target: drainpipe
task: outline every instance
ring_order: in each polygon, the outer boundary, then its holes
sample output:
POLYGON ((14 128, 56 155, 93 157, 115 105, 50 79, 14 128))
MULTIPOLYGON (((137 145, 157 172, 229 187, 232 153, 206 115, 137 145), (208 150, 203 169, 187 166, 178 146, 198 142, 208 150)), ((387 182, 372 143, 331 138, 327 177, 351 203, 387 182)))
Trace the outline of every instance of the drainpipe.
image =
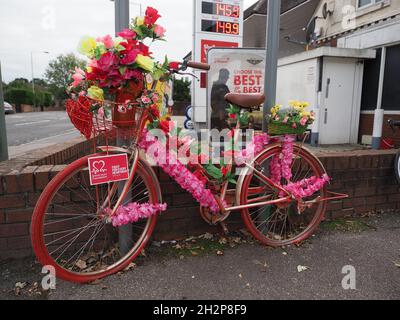
POLYGON ((378 96, 377 103, 377 107, 375 111, 374 120, 373 132, 372 141, 372 148, 376 150, 380 149, 381 140, 383 127, 384 117, 384 111, 382 108, 383 88, 385 72, 386 58, 386 47, 382 47, 381 60, 380 72, 379 79, 378 96))

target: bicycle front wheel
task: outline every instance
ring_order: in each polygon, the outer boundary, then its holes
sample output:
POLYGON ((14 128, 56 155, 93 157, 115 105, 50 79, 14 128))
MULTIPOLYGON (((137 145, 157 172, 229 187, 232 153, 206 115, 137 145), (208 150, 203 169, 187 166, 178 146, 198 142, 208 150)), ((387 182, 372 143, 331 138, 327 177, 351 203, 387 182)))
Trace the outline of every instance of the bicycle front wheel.
MULTIPOLYGON (((267 205, 261 207, 242 209, 242 217, 247 228, 252 235, 263 244, 274 247, 279 247, 287 245, 300 243, 312 235, 312 234, 319 225, 324 216, 327 204, 325 200, 314 204, 303 212, 299 213, 297 207, 297 201, 283 205, 267 205)), ((292 169, 292 182, 298 182, 313 177, 321 177, 325 174, 325 170, 318 159, 305 149, 294 145, 292 169)), ((260 199, 267 201, 279 199, 279 192, 274 188, 253 174, 247 174, 241 184, 240 199, 241 206, 256 202, 260 199)), ((263 172, 265 176, 269 176, 270 165, 274 158, 279 158, 283 150, 279 145, 268 150, 262 154, 255 160, 254 167, 263 172)), ((313 195, 302 200, 309 201, 319 198, 327 198, 327 191, 326 186, 313 195)), ((281 181, 284 188, 286 181, 281 181)))
MULTIPOLYGON (((31 237, 33 248, 40 263, 54 267, 57 277, 71 282, 85 283, 96 280, 123 270, 136 258, 148 242, 156 224, 157 217, 153 216, 148 219, 119 228, 114 227, 104 214, 100 214, 99 209, 107 202, 111 209, 118 199, 117 192, 112 193, 113 184, 96 186, 90 186, 88 163, 88 158, 96 156, 100 156, 105 154, 98 154, 82 158, 69 165, 53 179, 45 189, 38 201, 33 214, 31 229, 31 237), (121 235, 122 231, 124 234, 123 249, 121 245, 121 235)), ((123 205, 134 202, 156 204, 161 202, 161 195, 158 181, 151 168, 144 163, 139 161, 135 176, 128 192, 123 201, 123 205)))

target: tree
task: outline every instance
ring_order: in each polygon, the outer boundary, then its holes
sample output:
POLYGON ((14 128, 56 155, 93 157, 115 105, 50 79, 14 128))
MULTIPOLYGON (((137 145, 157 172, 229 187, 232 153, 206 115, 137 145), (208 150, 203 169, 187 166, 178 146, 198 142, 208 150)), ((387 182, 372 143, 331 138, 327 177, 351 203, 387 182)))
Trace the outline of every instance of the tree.
POLYGON ((30 81, 24 78, 17 78, 15 79, 9 83, 7 87, 10 88, 20 88, 27 89, 31 86, 30 81))
POLYGON ((62 55, 58 56, 56 59, 50 62, 48 68, 46 69, 45 76, 50 90, 57 99, 62 100, 67 98, 66 89, 70 84, 69 73, 70 71, 75 69, 75 67, 79 67, 83 69, 86 63, 84 60, 80 59, 71 53, 72 54, 62 55))
POLYGON ((16 105, 16 110, 17 112, 21 112, 21 105, 23 104, 27 104, 32 105, 34 100, 34 97, 33 92, 25 88, 8 88, 8 89, 5 93, 4 97, 7 102, 12 103, 16 105))
POLYGON ((187 102, 191 100, 191 95, 190 90, 191 82, 186 79, 175 79, 174 82, 174 101, 181 102, 187 102))

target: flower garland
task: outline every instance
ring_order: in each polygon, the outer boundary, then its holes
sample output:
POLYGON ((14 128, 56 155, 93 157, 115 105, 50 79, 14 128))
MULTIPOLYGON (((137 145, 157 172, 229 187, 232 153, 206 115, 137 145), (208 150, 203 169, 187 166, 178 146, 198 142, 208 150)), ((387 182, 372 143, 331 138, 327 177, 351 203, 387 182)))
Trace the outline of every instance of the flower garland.
MULTIPOLYGON (((166 211, 168 205, 164 204, 156 204, 154 205, 147 203, 142 204, 134 203, 127 204, 129 205, 119 207, 114 216, 111 216, 111 220, 114 227, 118 227, 126 225, 130 223, 134 223, 142 219, 146 219, 151 217, 160 212, 166 211)), ((111 214, 111 212, 108 213, 111 214)))
POLYGON ((219 206, 212 193, 209 189, 206 189, 204 181, 201 181, 178 160, 175 155, 168 153, 161 145, 158 140, 154 137, 146 130, 144 130, 142 137, 139 143, 139 147, 143 149, 148 154, 151 147, 153 154, 150 154, 155 162, 159 166, 185 190, 189 192, 200 204, 203 207, 209 208, 214 213, 218 213, 220 210, 219 206))
MULTIPOLYGON (((271 180, 277 185, 281 186, 297 199, 302 199, 310 196, 324 187, 330 180, 329 176, 325 174, 320 178, 314 176, 294 183, 291 180, 293 176, 291 168, 292 167, 294 147, 294 137, 289 135, 285 135, 282 146, 282 155, 277 155, 272 158, 270 165, 271 180), (281 184, 281 179, 283 178, 289 183, 283 187, 281 184)), ((282 193, 280 196, 284 196, 282 193)))
POLYGON ((320 178, 314 176, 310 178, 302 180, 298 182, 294 183, 289 183, 286 187, 285 185, 285 189, 289 192, 297 199, 302 199, 311 196, 316 192, 322 189, 325 185, 327 183, 330 181, 330 177, 325 174, 320 178))

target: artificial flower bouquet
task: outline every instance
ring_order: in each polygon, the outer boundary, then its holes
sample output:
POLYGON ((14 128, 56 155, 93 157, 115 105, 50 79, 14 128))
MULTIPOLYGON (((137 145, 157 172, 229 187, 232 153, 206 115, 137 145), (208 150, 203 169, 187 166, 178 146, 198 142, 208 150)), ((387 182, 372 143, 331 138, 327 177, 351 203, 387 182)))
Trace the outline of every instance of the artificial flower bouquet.
POLYGON ((271 109, 271 113, 269 117, 269 127, 268 131, 270 135, 275 135, 294 134, 299 135, 304 133, 307 129, 309 125, 313 124, 315 118, 315 114, 311 111, 306 111, 309 106, 308 102, 291 101, 290 100, 288 108, 284 108, 280 105, 276 105, 275 107, 271 109))
MULTIPOLYGON (((108 35, 96 39, 89 37, 83 38, 79 45, 79 52, 89 59, 84 70, 77 68, 70 74, 71 84, 67 90, 78 106, 79 99, 85 98, 91 105, 88 111, 95 115, 99 115, 107 117, 116 116, 123 121, 130 117, 134 117, 132 110, 138 107, 153 107, 153 113, 159 100, 155 93, 147 88, 147 84, 151 85, 152 82, 166 76, 168 69, 168 62, 167 57, 162 64, 157 62, 152 56, 148 43, 152 43, 156 41, 164 41, 165 29, 156 22, 161 17, 156 9, 148 7, 144 16, 133 19, 128 29, 123 30, 115 38, 108 35)), ((73 103, 69 100, 70 112, 74 112, 73 103)), ((81 111, 83 106, 79 106, 81 111)), ((78 128, 82 132, 82 128, 78 128)))

